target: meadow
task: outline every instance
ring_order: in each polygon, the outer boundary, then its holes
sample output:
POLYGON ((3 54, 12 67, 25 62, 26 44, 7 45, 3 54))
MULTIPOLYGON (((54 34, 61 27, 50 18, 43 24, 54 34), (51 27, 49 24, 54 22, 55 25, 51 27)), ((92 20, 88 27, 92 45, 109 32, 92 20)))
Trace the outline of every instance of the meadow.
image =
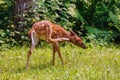
POLYGON ((25 46, 21 47, 18 47, 18 46, 8 49, 6 49, 2 51, 0 51, 0 80, 120 80, 120 46, 116 45, 102 46, 96 46, 88 47, 87 49, 83 49, 72 45, 68 45, 61 47, 61 49, 62 57, 64 61, 64 65, 62 64, 61 63, 58 54, 56 54, 55 64, 54 67, 51 63, 52 57, 52 49, 50 45, 48 45, 48 47, 46 46, 42 48, 39 47, 35 48, 31 57, 29 68, 27 71, 25 68, 27 55, 29 48, 25 46))

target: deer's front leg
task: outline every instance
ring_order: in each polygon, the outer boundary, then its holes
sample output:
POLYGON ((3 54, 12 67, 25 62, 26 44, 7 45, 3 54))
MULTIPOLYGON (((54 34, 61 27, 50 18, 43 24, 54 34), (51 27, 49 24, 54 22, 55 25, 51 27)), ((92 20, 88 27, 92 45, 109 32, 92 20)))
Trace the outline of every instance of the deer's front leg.
POLYGON ((55 44, 54 43, 52 44, 53 50, 53 55, 52 64, 55 65, 55 52, 56 54, 55 44))
POLYGON ((63 61, 60 50, 58 42, 55 42, 54 45, 55 49, 57 52, 62 63, 63 63, 63 61))
POLYGON ((61 41, 59 42, 64 41, 69 41, 71 39, 67 38, 60 38, 52 39, 52 35, 51 37, 52 33, 52 25, 51 27, 50 25, 46 27, 46 42, 57 42, 61 41))

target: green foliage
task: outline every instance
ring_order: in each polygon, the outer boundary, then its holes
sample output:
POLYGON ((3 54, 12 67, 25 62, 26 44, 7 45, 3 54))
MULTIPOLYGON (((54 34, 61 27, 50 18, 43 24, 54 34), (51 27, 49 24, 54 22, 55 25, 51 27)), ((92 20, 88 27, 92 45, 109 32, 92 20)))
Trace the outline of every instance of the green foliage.
POLYGON ((115 37, 116 38, 119 34, 116 32, 112 30, 101 30, 95 27, 89 26, 87 28, 86 26, 87 32, 88 32, 86 37, 85 37, 87 41, 88 41, 94 44, 101 45, 108 45, 108 44, 111 40, 113 43, 115 37))
POLYGON ((44 47, 44 49, 40 49, 39 47, 34 50, 30 60, 29 70, 26 71, 25 68, 27 54, 26 54, 28 51, 28 47, 15 47, 11 49, 7 49, 6 51, 0 51, 0 80, 50 80, 74 80, 119 80, 120 78, 120 46, 115 45, 103 46, 105 47, 97 46, 90 48, 89 46, 88 49, 81 49, 77 47, 68 45, 64 47, 61 47, 62 56, 65 63, 64 65, 60 63, 60 60, 57 53, 56 56, 56 60, 55 58, 56 64, 54 67, 51 63, 52 57, 51 51, 51 47, 44 47))
POLYGON ((96 5, 95 11, 96 11, 94 15, 95 19, 95 25, 99 27, 103 27, 107 28, 108 26, 108 29, 114 28, 119 31, 120 26, 119 28, 120 22, 120 18, 118 17, 120 12, 119 6, 116 0, 116 2, 115 2, 112 1, 108 2, 104 3, 106 2, 98 2, 96 5))
POLYGON ((67 5, 70 5, 68 4, 64 1, 52 0, 46 1, 48 0, 44 1, 41 1, 41 0, 38 2, 34 2, 34 1, 28 6, 30 7, 34 5, 36 6, 32 8, 30 8, 30 10, 25 11, 25 13, 21 15, 24 16, 25 20, 22 22, 20 23, 24 25, 24 26, 28 26, 30 23, 30 26, 35 22, 45 19, 46 19, 59 24, 66 28, 67 29, 73 28, 72 27, 72 22, 70 20, 71 16, 67 11, 67 5))
MULTIPOLYGON (((84 17, 85 21, 83 22, 88 25, 86 27, 84 30, 86 29, 87 30, 86 34, 87 32, 87 36, 85 37, 91 37, 89 36, 94 35, 94 37, 92 38, 97 39, 96 42, 101 44, 108 43, 112 41, 118 37, 119 39, 120 35, 120 30, 119 32, 120 26, 120 20, 119 16, 120 10, 119 6, 120 2, 116 0, 106 1, 103 0, 99 1, 94 0, 92 1, 88 1, 84 3, 84 1, 80 1, 82 4, 85 10, 84 11, 86 12, 81 12, 83 17, 84 17), (93 26, 95 27, 90 27, 93 26)), ((80 10, 78 11, 83 11, 79 8, 80 10)), ((90 40, 91 41, 94 39, 90 40)))
POLYGON ((13 46, 16 41, 15 42, 15 38, 14 40, 13 37, 15 34, 15 32, 13 30, 15 26, 14 27, 12 19, 12 15, 13 9, 12 11, 13 6, 12 2, 14 1, 12 0, 1 0, 0 3, 0 47, 1 45, 0 49, 2 49, 4 47, 8 47, 13 46))
POLYGON ((22 26, 21 28, 23 29, 18 29, 17 27, 13 25, 13 0, 3 0, 5 1, 0 1, 0 19, 1 17, 0 24, 0 45, 5 45, 6 47, 6 44, 12 45, 17 44, 27 44, 28 42, 28 38, 27 33, 28 35, 28 30, 32 27, 33 23, 46 19, 58 24, 62 26, 67 30, 71 30, 75 31, 78 35, 83 37, 86 41, 88 41, 92 43, 93 39, 95 40, 96 44, 108 44, 112 41, 115 41, 115 39, 119 40, 120 36, 120 1, 118 0, 99 0, 101 1, 93 0, 38 0, 38 2, 34 1, 34 0, 30 3, 29 3, 27 8, 22 15, 17 15, 23 19, 19 22, 18 23, 22 26), (94 38, 89 38, 92 37, 94 38))

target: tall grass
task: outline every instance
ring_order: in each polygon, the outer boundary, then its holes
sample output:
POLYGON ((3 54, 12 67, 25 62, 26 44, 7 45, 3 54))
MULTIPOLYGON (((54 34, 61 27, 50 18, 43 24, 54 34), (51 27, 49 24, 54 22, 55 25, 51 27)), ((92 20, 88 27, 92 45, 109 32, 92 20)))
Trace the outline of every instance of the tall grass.
POLYGON ((61 51, 64 62, 64 65, 62 64, 61 63, 57 53, 56 56, 56 63, 54 67, 51 63, 52 57, 52 48, 50 47, 45 47, 41 49, 39 47, 34 50, 30 61, 29 70, 26 71, 25 68, 27 53, 29 48, 24 46, 25 47, 16 47, 9 49, 3 50, 5 51, 0 51, 0 80, 119 80, 120 78, 120 46, 110 45, 112 46, 103 46, 105 47, 99 46, 95 46, 91 48, 90 47, 87 49, 82 49, 75 46, 67 45, 68 46, 61 47, 61 51))

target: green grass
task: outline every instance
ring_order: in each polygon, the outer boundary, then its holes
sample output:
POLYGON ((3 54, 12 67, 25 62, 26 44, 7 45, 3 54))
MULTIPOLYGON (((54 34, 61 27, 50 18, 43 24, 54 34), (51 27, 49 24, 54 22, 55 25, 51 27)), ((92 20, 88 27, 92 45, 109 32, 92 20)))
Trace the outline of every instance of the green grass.
POLYGON ((31 57, 29 68, 30 69, 26 71, 25 68, 27 53, 29 48, 27 47, 16 47, 9 49, 3 50, 5 51, 0 51, 0 80, 120 80, 120 46, 108 46, 103 47, 99 46, 95 46, 91 48, 85 49, 86 50, 73 46, 68 45, 64 47, 61 47, 62 56, 65 63, 66 64, 62 65, 58 56, 58 54, 56 54, 56 63, 54 67, 51 63, 52 57, 52 49, 51 47, 47 47, 42 49, 38 48, 35 49, 31 57))

